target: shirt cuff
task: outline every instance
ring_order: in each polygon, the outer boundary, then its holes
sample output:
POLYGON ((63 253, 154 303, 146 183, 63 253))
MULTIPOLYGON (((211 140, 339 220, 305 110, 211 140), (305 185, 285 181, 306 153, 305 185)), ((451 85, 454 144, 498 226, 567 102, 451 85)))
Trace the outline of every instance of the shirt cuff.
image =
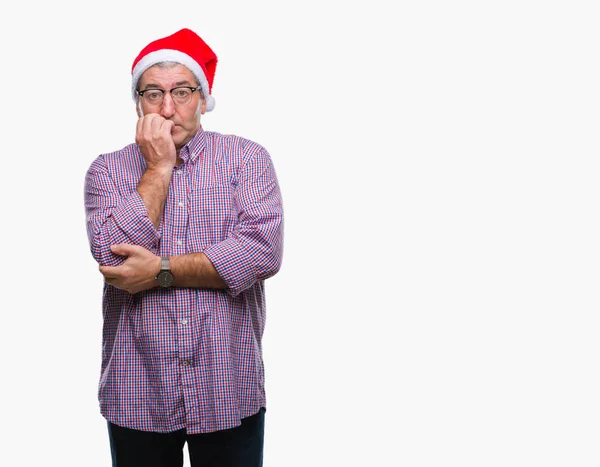
POLYGON ((256 281, 256 273, 251 256, 240 246, 239 242, 233 239, 228 239, 210 247, 203 252, 212 263, 220 276, 227 285, 226 292, 232 296, 236 296, 253 285, 256 281))
POLYGON ((125 198, 123 202, 113 211, 112 216, 116 226, 124 233, 130 243, 141 246, 155 253, 158 249, 160 234, 148 216, 146 208, 140 196, 136 191, 125 198))

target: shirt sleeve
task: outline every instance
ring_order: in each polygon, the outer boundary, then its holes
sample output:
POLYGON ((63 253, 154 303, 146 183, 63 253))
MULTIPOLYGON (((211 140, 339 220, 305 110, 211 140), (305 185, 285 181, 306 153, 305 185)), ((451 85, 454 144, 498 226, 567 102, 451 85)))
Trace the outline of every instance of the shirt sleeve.
POLYGON ((281 267, 283 248, 283 211, 282 198, 275 170, 269 155, 263 148, 250 158, 241 171, 238 184, 235 191, 235 202, 239 207, 238 223, 232 234, 225 240, 207 248, 204 252, 228 287, 227 291, 230 295, 235 296, 252 286, 256 282, 270 277, 277 273, 281 267))
POLYGON ((100 265, 116 266, 122 264, 125 258, 111 252, 110 245, 124 243, 142 246, 156 254, 158 247, 159 235, 148 215, 143 201, 137 191, 121 194, 107 167, 103 157, 99 156, 92 164, 86 173, 84 195, 88 238, 92 255, 100 265))

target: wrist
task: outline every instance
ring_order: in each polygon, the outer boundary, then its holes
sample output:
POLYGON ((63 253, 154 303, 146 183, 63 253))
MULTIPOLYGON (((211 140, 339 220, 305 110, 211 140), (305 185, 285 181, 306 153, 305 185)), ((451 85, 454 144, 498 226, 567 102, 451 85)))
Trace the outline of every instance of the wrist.
POLYGON ((174 164, 160 164, 162 165, 155 164, 147 165, 145 173, 152 176, 163 177, 167 176, 170 178, 173 168, 174 164))

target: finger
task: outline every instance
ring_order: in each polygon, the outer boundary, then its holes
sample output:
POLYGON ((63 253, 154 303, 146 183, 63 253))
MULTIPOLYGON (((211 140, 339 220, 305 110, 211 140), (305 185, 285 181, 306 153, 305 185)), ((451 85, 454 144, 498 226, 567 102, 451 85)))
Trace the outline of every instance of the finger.
POLYGON ((135 143, 139 145, 142 141, 141 137, 142 135, 143 117, 139 117, 136 123, 135 136, 135 143))
POLYGON ((146 125, 147 127, 147 116, 143 116, 138 119, 138 120, 136 124, 136 143, 138 143, 146 139, 144 135, 144 129, 146 125))
POLYGON ((117 244, 111 245, 111 251, 116 254, 122 256, 129 256, 135 253, 136 247, 135 245, 125 244, 127 243, 120 243, 122 244, 117 244))
POLYGON ((117 267, 105 266, 100 266, 99 269, 101 273, 107 280, 111 279, 115 279, 118 275, 117 267))
POLYGON ((110 246, 111 252, 118 255, 122 256, 126 256, 125 249, 123 248, 123 244, 115 244, 110 246))
POLYGON ((144 133, 144 129, 145 121, 146 117, 140 117, 137 122, 136 127, 136 144, 141 144, 145 139, 144 133))
POLYGON ((170 137, 172 130, 174 126, 175 125, 173 121, 165 119, 162 123, 160 130, 162 134, 166 137, 170 137))
POLYGON ((146 140, 147 140, 149 135, 151 131, 151 125, 153 118, 153 114, 149 114, 142 117, 141 122, 140 134, 143 135, 146 140))
POLYGON ((156 114, 147 114, 141 118, 140 127, 140 133, 145 140, 150 140, 152 135, 152 127, 154 119, 159 115, 156 114))
POLYGON ((155 114, 154 118, 151 121, 151 133, 153 137, 158 137, 161 133, 161 128, 165 120, 161 115, 155 114))

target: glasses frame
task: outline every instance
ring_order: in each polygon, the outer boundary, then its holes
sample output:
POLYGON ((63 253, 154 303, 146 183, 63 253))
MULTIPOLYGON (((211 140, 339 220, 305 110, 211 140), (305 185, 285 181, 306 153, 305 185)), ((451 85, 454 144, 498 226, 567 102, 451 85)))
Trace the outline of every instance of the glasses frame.
POLYGON ((185 105, 189 104, 189 102, 185 104, 180 104, 176 102, 171 93, 175 90, 185 88, 183 89, 188 89, 192 92, 192 96, 195 91, 201 91, 201 86, 194 87, 190 86, 177 86, 168 90, 164 90, 159 88, 149 88, 141 91, 135 90, 138 96, 143 99, 143 97, 146 92, 153 91, 155 92, 158 91, 162 93, 162 98, 159 104, 153 104, 146 101, 147 105, 161 105, 164 101, 164 97, 166 93, 171 94, 171 98, 174 104, 179 105, 185 105))

